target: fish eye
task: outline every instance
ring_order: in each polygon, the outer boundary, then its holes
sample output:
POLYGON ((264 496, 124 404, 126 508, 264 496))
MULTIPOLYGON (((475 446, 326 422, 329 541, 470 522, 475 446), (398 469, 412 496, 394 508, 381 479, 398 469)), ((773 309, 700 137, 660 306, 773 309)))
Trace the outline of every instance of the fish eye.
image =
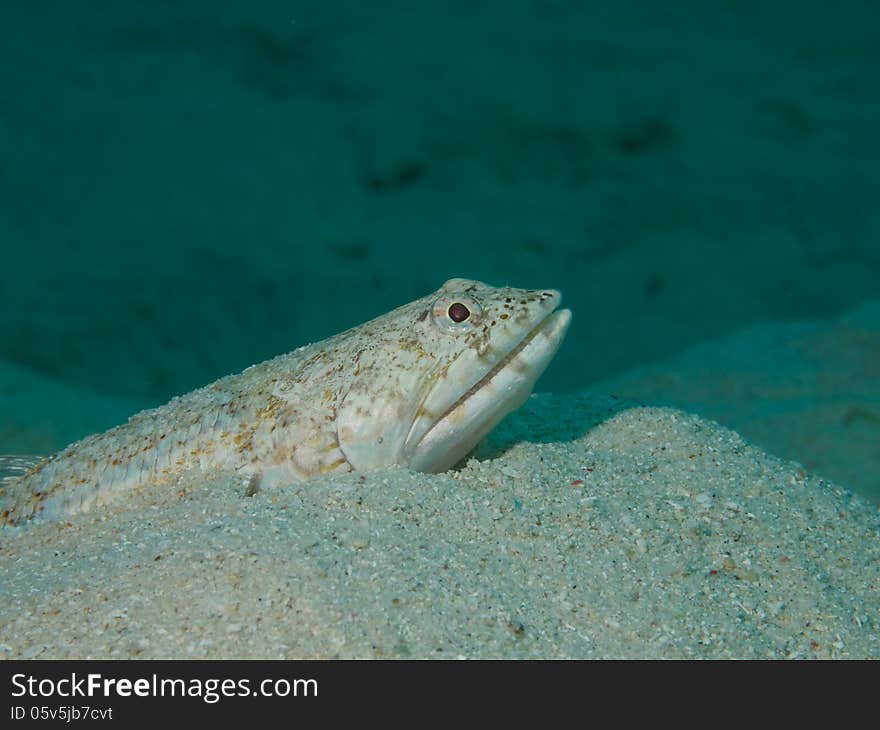
POLYGON ((450 305, 447 311, 447 314, 452 321, 456 323, 459 323, 464 321, 470 317, 471 313, 467 306, 460 302, 455 302, 450 305))
POLYGON ((432 306, 433 323, 441 330, 451 334, 456 334, 472 330, 475 326, 479 325, 482 313, 481 304, 474 298, 461 292, 453 292, 437 298, 432 306))

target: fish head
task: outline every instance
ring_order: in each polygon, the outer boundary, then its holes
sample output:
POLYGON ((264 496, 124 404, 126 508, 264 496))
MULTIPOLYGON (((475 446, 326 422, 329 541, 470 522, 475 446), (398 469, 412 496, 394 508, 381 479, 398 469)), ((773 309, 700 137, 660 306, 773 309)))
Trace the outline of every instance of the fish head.
POLYGON ((562 299, 559 291, 493 287, 477 281, 457 278, 447 281, 437 292, 397 309, 364 325, 353 366, 350 386, 340 404, 336 420, 339 445, 352 467, 362 471, 398 464, 418 471, 437 472, 451 468, 509 413, 524 402, 560 346, 571 320, 570 310, 557 310, 562 299))

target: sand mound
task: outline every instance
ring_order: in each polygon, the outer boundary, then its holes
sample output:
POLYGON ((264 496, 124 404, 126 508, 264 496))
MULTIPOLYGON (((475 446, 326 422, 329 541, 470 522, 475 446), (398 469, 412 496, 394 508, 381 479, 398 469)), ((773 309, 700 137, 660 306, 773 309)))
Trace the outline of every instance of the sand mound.
POLYGON ((480 449, 486 460, 473 459, 458 472, 428 476, 397 469, 366 475, 336 475, 248 496, 234 480, 189 485, 184 496, 148 495, 148 505, 87 516, 72 524, 38 526, 0 534, 0 654, 3 658, 168 657, 552 658, 567 657, 880 657, 880 514, 868 501, 805 473, 798 464, 781 462, 712 422, 674 410, 637 408, 602 398, 536 396, 480 449))

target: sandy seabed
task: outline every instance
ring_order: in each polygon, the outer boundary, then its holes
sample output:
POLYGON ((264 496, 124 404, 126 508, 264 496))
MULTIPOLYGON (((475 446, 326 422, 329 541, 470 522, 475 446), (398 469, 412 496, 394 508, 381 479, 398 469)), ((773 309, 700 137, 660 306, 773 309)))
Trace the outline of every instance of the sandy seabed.
POLYGON ((538 395, 500 427, 461 470, 434 476, 393 469, 371 474, 333 475, 245 496, 245 487, 227 478, 187 482, 182 494, 148 493, 117 509, 0 535, 0 658, 878 658, 880 647, 880 512, 870 501, 807 473, 798 463, 780 461, 713 422, 676 410, 639 407, 611 398, 582 394, 562 397, 538 395))

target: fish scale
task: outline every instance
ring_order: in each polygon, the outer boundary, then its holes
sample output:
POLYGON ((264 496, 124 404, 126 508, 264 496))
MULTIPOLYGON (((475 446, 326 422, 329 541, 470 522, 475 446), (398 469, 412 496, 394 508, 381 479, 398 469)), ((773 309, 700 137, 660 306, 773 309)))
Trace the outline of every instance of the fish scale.
MULTIPOLYGON (((376 469, 397 464, 426 472, 448 470, 507 414, 523 402, 561 343, 571 318, 568 310, 557 311, 559 292, 495 287, 465 279, 451 279, 436 292, 330 338, 284 354, 131 417, 126 423, 86 438, 33 465, 26 473, 0 479, 0 525, 17 526, 31 521, 65 518, 116 501, 129 492, 162 489, 174 494, 174 485, 191 472, 233 473, 251 483, 297 481, 328 472, 376 469)), ((21 457, 1 457, 11 469, 23 470, 21 457)))

